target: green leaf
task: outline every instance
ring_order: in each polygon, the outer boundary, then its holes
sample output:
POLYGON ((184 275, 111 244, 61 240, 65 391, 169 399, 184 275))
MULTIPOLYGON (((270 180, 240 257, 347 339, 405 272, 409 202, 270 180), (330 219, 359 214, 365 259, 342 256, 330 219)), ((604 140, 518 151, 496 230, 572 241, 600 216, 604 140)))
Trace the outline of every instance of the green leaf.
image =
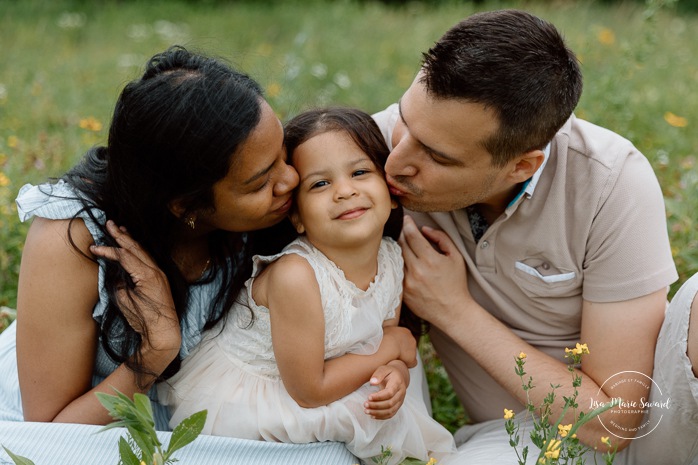
POLYGON ((428 462, 414 458, 410 457, 406 457, 401 463, 400 461, 400 465, 424 465, 428 462))
POLYGON ((131 448, 127 441, 122 437, 121 437, 119 441, 119 451, 121 462, 125 465, 140 465, 140 461, 136 455, 131 448))
POLYGON ((143 456, 152 457, 155 451, 156 446, 153 442, 152 438, 147 434, 130 427, 127 428, 133 440, 141 450, 143 456))
POLYGON ((182 448, 196 439, 203 429, 207 416, 207 410, 203 410, 196 413, 181 421, 173 430, 168 448, 165 457, 166 460, 177 450, 182 448))
POLYGON ((32 461, 27 458, 17 455, 11 452, 10 450, 3 446, 3 448, 5 451, 10 457, 14 462, 17 465, 36 465, 32 461))
POLYGON ((108 394, 101 392, 97 392, 96 395, 101 404, 105 407, 112 417, 115 417, 116 410, 116 406, 118 403, 118 397, 113 395, 108 394))
POLYGON ((135 406, 141 413, 149 418, 153 418, 153 414, 152 405, 149 397, 143 394, 139 393, 134 393, 134 402, 135 406))

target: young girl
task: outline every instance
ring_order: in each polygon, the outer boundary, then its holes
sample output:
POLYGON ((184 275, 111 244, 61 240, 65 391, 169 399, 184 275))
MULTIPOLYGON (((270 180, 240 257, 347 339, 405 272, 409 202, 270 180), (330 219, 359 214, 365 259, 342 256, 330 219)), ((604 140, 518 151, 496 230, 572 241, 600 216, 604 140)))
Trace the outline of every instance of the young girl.
POLYGON ((369 115, 352 109, 326 109, 307 112, 291 120, 286 128, 286 147, 301 179, 291 220, 300 236, 274 256, 256 256, 253 275, 232 311, 227 325, 219 325, 208 333, 197 352, 187 359, 169 386, 161 386, 162 398, 171 405, 173 424, 202 409, 209 410, 204 433, 283 442, 344 441, 351 452, 365 462, 381 453, 381 447, 391 447, 393 464, 407 458, 440 458, 455 450, 452 435, 428 415, 423 405, 408 397, 397 413, 392 408, 391 393, 380 391, 369 381, 375 369, 388 363, 413 365, 416 357, 414 340, 407 330, 397 326, 401 301, 403 264, 400 248, 392 238, 384 238, 387 221, 398 204, 391 199, 384 177, 383 166, 389 152, 375 123, 369 115))

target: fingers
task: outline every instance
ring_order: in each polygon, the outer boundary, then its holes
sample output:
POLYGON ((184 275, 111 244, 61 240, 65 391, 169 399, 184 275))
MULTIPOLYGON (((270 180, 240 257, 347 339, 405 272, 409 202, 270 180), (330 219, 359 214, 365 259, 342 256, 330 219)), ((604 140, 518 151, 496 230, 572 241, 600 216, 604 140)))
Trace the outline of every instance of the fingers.
POLYGON ((406 391, 403 386, 403 392, 401 393, 397 386, 395 384, 384 387, 386 388, 370 395, 368 399, 364 404, 365 413, 374 418, 381 419, 386 419, 394 416, 401 405, 406 391))
POLYGON ((403 249, 403 253, 412 256, 416 259, 423 259, 436 251, 448 255, 458 251, 449 236, 443 231, 428 226, 424 226, 420 229, 411 217, 405 215, 403 227, 399 242, 403 249))
MULTIPOLYGON (((380 383, 384 388, 368 396, 368 400, 364 403, 365 413, 376 419, 385 419, 390 418, 395 415, 402 404, 406 393, 406 386, 400 380, 387 378, 384 383, 380 383)), ((370 384, 375 384, 373 377, 370 384)))
POLYGON ((385 379, 391 372, 393 368, 383 365, 377 368, 374 372, 370 380, 370 385, 382 385, 385 379))
POLYGON ((151 261, 149 256, 143 250, 137 242, 130 236, 125 227, 118 227, 112 220, 108 220, 106 225, 107 230, 121 248, 129 251, 133 254, 140 260, 145 263, 150 263, 151 261))
POLYGON ((119 262, 130 275, 135 282, 147 274, 158 268, 150 257, 130 235, 124 227, 118 227, 113 221, 107 220, 106 227, 108 232, 116 241, 119 247, 114 247, 94 245, 90 246, 90 251, 95 255, 106 259, 119 262))
POLYGON ((432 243, 436 245, 437 249, 442 253, 446 255, 450 255, 455 252, 458 253, 457 249, 455 245, 448 235, 443 231, 432 228, 428 226, 422 226, 422 234, 432 243))
POLYGON ((404 218, 403 227, 399 240, 399 243, 402 248, 406 262, 408 258, 417 259, 419 256, 419 252, 424 252, 424 247, 430 247, 427 241, 417 227, 414 221, 411 217, 406 215, 404 218))
POLYGON ((392 398, 390 401, 374 402, 369 401, 365 403, 365 413, 375 419, 388 419, 393 417, 397 412, 401 404, 396 402, 392 398))

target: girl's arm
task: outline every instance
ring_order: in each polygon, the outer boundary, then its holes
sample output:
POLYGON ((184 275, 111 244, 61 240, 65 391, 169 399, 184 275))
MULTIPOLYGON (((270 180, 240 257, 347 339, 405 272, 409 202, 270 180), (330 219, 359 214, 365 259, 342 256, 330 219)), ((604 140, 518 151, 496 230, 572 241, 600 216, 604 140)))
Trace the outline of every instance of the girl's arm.
POLYGON ((319 289, 313 270, 306 260, 296 255, 285 255, 269 266, 259 290, 261 295, 254 294, 256 302, 266 305, 270 310, 272 341, 280 373, 286 389, 298 404, 304 407, 314 407, 326 405, 354 391, 369 380, 376 369, 398 358, 413 366, 416 361, 416 342, 407 329, 396 327, 387 328, 379 350, 373 355, 348 354, 331 360, 324 361, 325 324, 319 289))
MULTIPOLYGON (((385 365, 381 366, 371 375, 370 382, 373 386, 378 386, 380 390, 369 395, 367 401, 364 403, 365 413, 376 419, 388 419, 394 416, 402 405, 410 382, 410 374, 407 365, 401 360, 393 360, 385 365)), ((395 310, 395 316, 383 322, 384 331, 390 327, 397 327, 400 319, 401 303, 401 298, 400 303, 395 310)))
MULTIPOLYGON (((35 218, 30 228, 23 252, 18 291, 17 340, 18 369, 24 416, 27 421, 105 424, 113 421, 93 393, 97 391, 113 393, 112 386, 130 396, 135 392, 144 392, 137 387, 135 375, 123 365, 93 389, 91 383, 98 342, 98 329, 92 317, 92 311, 98 299, 98 266, 73 248, 68 237, 68 220, 51 220, 35 218)), ((146 365, 156 372, 160 372, 173 360, 172 351, 156 350, 146 344, 143 355, 146 365)), ((82 221, 78 220, 71 225, 72 238, 79 249, 90 257, 89 247, 94 240, 82 221)))

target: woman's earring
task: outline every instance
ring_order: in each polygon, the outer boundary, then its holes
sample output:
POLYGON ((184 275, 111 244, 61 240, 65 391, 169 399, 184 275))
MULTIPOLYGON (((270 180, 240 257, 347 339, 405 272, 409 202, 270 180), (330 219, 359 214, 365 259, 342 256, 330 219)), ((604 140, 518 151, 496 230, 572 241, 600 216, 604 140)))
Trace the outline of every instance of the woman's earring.
POLYGON ((196 226, 195 223, 195 217, 191 216, 189 216, 185 218, 184 221, 192 230, 194 230, 196 226))

